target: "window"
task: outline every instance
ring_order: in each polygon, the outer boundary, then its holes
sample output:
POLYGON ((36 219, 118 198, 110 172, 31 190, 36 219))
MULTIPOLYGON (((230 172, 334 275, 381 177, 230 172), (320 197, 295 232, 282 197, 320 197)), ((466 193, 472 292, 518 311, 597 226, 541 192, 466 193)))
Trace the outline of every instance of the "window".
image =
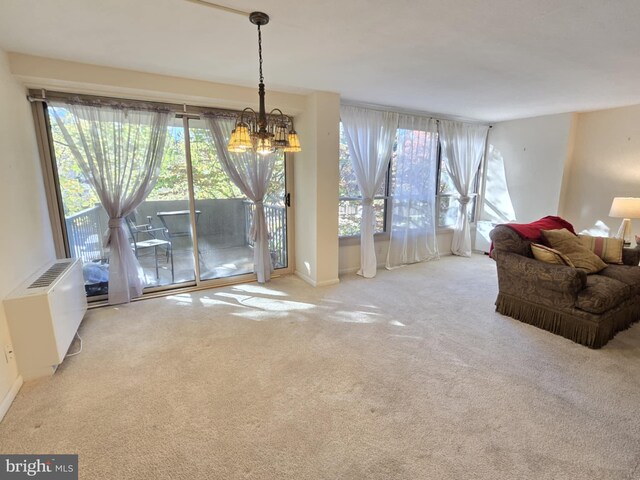
MULTIPOLYGON (((443 228, 453 227, 456 222, 459 209, 458 194, 453 181, 440 154, 440 149, 438 149, 438 186, 437 195, 438 199, 437 206, 438 227, 443 228)), ((475 218, 476 200, 475 195, 469 203, 468 210, 469 222, 473 222, 475 218)), ((481 165, 475 176, 471 190, 472 193, 477 193, 479 184, 481 165)))
MULTIPOLYGON (((222 167, 217 150, 204 121, 193 115, 185 117, 179 112, 171 117, 167 128, 166 141, 158 179, 153 189, 135 211, 125 219, 130 243, 145 275, 147 288, 162 289, 198 285, 205 282, 232 277, 254 273, 253 240, 250 229, 255 207, 233 183, 222 167)), ((39 103, 46 127, 41 133, 51 144, 51 177, 47 184, 55 185, 56 205, 60 205, 60 233, 56 239, 68 257, 80 258, 84 261, 85 289, 89 297, 100 298, 108 292, 109 250, 101 241, 108 224, 108 215, 75 158, 54 113, 73 138, 78 136, 70 111, 63 104, 71 97, 64 94, 50 94, 61 103, 39 103)), ((277 154, 271 182, 264 200, 265 218, 270 234, 269 249, 274 269, 288 269, 287 210, 284 200, 286 192, 286 164, 284 155, 277 154)), ((201 107, 192 107, 199 112, 218 114, 226 117, 234 114, 201 107)), ((104 98, 103 103, 133 101, 104 98)))
MULTIPOLYGON (((348 147, 342 123, 340 123, 340 144, 339 167, 340 174, 339 185, 339 237, 357 236, 360 232, 361 204, 362 200, 351 161, 348 147)), ((439 228, 449 228, 455 226, 459 209, 458 192, 442 158, 440 148, 438 148, 437 163, 437 215, 439 228)), ((387 175, 374 200, 374 205, 376 213, 376 233, 385 232, 387 221, 387 205, 390 193, 393 189, 395 178, 395 160, 397 148, 397 138, 394 144, 393 152, 387 175)), ((470 222, 475 221, 476 199, 474 195, 468 209, 470 222)), ((477 193, 480 182, 481 166, 475 176, 472 192, 477 193)))
MULTIPOLYGON (((353 168, 342 123, 340 123, 339 188, 339 237, 356 236, 360 234, 360 223, 362 215, 362 199, 353 168)), ((376 234, 386 231, 387 202, 389 193, 389 186, 390 168, 381 186, 374 198, 373 204, 376 217, 376 234)), ((394 144, 394 153, 396 148, 394 144)))

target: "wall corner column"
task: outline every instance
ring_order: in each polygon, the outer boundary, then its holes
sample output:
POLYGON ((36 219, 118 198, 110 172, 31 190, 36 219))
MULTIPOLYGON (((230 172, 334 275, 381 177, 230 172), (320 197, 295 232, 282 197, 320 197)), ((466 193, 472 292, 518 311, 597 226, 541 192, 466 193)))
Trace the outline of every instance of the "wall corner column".
POLYGON ((339 248, 338 231, 339 136, 340 97, 337 93, 315 92, 306 97, 305 111, 296 119, 296 126, 300 136, 303 151, 295 155, 294 179, 295 229, 295 274, 313 286, 324 286, 338 283, 339 248))

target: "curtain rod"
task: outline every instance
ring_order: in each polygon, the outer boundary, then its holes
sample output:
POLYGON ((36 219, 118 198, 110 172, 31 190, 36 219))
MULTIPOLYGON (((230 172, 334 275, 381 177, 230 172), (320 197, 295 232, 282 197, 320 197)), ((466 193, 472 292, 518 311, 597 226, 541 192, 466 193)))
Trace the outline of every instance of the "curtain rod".
POLYGON ((137 107, 148 111, 149 107, 161 109, 168 109, 179 118, 185 117, 195 118, 199 118, 205 115, 211 115, 220 117, 237 118, 242 112, 238 110, 192 105, 185 103, 180 104, 164 102, 115 97, 109 97, 87 94, 80 94, 64 92, 50 91, 43 89, 30 89, 26 98, 30 102, 41 102, 46 103, 52 100, 67 102, 76 99, 90 103, 92 102, 107 106, 130 106, 134 108, 137 107))
POLYGON ((434 114, 422 111, 403 109, 377 104, 350 101, 341 101, 341 105, 365 108, 386 112, 390 112, 407 115, 415 115, 435 120, 438 122, 441 120, 448 120, 459 121, 464 123, 468 123, 486 125, 490 128, 492 128, 492 124, 487 124, 486 122, 476 121, 459 117, 434 114))
MULTIPOLYGON (((79 94, 53 91, 49 92, 44 89, 30 89, 26 98, 30 102, 42 102, 46 103, 51 100, 58 100, 67 101, 74 98, 78 98, 83 100, 104 102, 106 104, 128 104, 146 106, 150 105, 162 108, 170 108, 176 115, 183 116, 187 115, 216 114, 222 116, 236 117, 241 111, 211 107, 196 106, 185 103, 178 104, 116 97, 108 97, 85 94, 79 94)), ((394 109, 380 105, 351 102, 341 102, 341 105, 351 106, 374 109, 381 111, 389 111, 401 114, 417 115, 436 120, 452 120, 463 121, 454 118, 440 117, 423 112, 415 111, 394 109)), ((493 126, 489 124, 490 130, 493 126)))
POLYGON ((46 103, 53 100, 64 101, 69 101, 75 99, 79 99, 83 101, 100 103, 106 105, 128 105, 149 108, 147 107, 165 108, 170 110, 178 116, 199 116, 203 114, 211 114, 235 118, 241 111, 235 110, 191 105, 184 103, 179 104, 115 97, 107 97, 95 95, 69 93, 65 92, 47 91, 44 89, 30 89, 26 98, 30 102, 41 102, 46 103))

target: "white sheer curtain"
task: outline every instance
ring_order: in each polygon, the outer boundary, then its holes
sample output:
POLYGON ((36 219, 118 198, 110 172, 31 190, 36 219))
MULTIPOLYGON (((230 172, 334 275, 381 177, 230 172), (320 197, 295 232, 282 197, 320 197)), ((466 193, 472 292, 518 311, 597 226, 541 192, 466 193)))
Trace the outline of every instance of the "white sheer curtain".
POLYGON ((86 178, 94 189, 109 217, 108 229, 104 241, 110 252, 108 300, 110 304, 127 303, 133 298, 141 295, 145 283, 144 274, 130 246, 124 219, 143 202, 156 184, 163 156, 170 111, 139 110, 131 108, 93 105, 73 102, 63 103, 51 102, 51 111, 72 153, 86 178))
POLYGON ((263 203, 272 175, 276 158, 274 154, 262 156, 253 152, 239 153, 232 153, 228 151, 227 146, 235 121, 231 119, 220 117, 205 117, 206 122, 209 132, 213 139, 218 157, 224 170, 233 182, 256 206, 250 233, 254 241, 254 268, 259 284, 270 280, 273 267, 269 249, 269 234, 266 222, 263 203))
POLYGON ((362 197, 362 212, 360 236, 361 240, 361 267, 357 273, 369 279, 376 275, 377 264, 374 244, 375 222, 375 213, 373 205, 373 199, 384 179, 390 160, 398 122, 398 114, 350 106, 341 106, 341 117, 355 174, 362 197))
POLYGON ((436 235, 436 218, 435 213, 437 162, 437 124, 435 120, 424 117, 404 115, 399 115, 395 172, 395 182, 393 186, 391 203, 392 213, 392 221, 389 247, 386 264, 388 269, 411 263, 438 258, 436 235))
POLYGON ((500 151, 488 141, 487 155, 485 161, 485 182, 481 207, 479 217, 476 223, 476 232, 474 244, 474 249, 486 252, 490 251, 491 240, 489 234, 496 224, 503 223, 515 222, 516 218, 507 183, 503 157, 500 151))
POLYGON ((460 207, 453 237, 451 250, 453 254, 467 257, 471 256, 471 240, 468 216, 468 208, 471 198, 471 189, 485 151, 486 140, 489 127, 485 125, 469 124, 444 120, 440 120, 440 140, 444 162, 459 195, 458 199, 460 207))

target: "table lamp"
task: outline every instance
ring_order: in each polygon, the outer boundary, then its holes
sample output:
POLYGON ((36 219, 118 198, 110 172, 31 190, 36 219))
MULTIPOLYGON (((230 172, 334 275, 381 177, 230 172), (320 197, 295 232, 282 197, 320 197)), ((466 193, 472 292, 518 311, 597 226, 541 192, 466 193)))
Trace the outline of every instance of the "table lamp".
POLYGON ((631 235, 631 218, 640 218, 640 198, 624 197, 615 197, 613 200, 609 215, 610 217, 619 218, 623 218, 621 225, 616 236, 617 238, 621 238, 626 243, 631 243, 626 240, 631 235))

